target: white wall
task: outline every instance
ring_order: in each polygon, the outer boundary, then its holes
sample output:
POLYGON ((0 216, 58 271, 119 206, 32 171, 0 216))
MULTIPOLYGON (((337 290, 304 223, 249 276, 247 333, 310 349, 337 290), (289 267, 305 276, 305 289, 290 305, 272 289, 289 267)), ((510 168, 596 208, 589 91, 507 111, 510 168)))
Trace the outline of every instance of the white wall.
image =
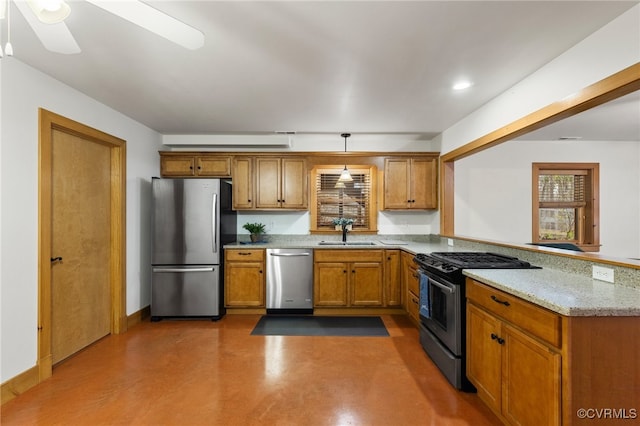
POLYGON ((522 244, 531 242, 532 182, 532 162, 595 162, 600 164, 600 230, 601 254, 616 257, 640 257, 640 239, 632 237, 640 233, 640 160, 640 146, 639 142, 577 141, 512 141, 463 159, 456 163, 456 191, 456 233, 469 237, 522 244))
POLYGON ((13 58, 4 57, 0 62, 1 114, 0 144, 1 226, 1 256, 2 268, 0 274, 1 302, 1 362, 0 381, 5 381, 34 366, 37 358, 38 264, 38 107, 44 108, 127 141, 127 285, 127 315, 149 304, 149 275, 148 271, 150 235, 148 220, 150 207, 150 177, 159 173, 158 151, 161 147, 161 136, 156 132, 13 58))

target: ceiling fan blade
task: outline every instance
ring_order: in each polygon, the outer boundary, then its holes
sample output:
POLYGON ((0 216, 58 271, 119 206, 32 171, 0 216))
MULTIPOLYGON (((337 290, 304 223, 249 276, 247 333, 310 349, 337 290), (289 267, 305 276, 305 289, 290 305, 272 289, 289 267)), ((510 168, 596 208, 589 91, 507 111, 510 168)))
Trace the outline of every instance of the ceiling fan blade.
POLYGON ((137 0, 122 1, 98 0, 85 0, 88 2, 128 21, 186 48, 193 50, 200 48, 204 45, 204 34, 198 30, 148 5, 137 0))
POLYGON ((39 21, 26 3, 21 1, 13 2, 17 7, 46 49, 53 52, 65 54, 73 54, 80 53, 81 50, 68 28, 64 22, 53 24, 45 24, 39 21))

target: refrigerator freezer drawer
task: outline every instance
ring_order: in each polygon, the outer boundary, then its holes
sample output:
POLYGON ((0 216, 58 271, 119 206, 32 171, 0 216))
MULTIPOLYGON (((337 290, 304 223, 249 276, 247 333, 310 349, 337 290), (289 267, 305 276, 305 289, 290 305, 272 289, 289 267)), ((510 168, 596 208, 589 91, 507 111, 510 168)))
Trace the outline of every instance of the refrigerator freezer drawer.
POLYGON ((218 318, 223 315, 220 304, 221 300, 220 291, 220 270, 218 266, 205 265, 188 267, 172 266, 153 266, 152 273, 151 311, 152 320, 156 320, 162 317, 209 317, 218 318))

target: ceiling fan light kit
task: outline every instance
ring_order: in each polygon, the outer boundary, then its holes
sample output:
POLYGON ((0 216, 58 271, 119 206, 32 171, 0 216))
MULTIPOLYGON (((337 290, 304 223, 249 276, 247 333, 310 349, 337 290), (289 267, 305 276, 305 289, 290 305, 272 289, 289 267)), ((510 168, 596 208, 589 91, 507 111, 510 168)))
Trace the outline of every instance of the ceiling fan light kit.
POLYGON ((70 7, 64 0, 27 0, 28 5, 41 22, 48 24, 54 24, 62 22, 68 17, 71 11, 70 7))

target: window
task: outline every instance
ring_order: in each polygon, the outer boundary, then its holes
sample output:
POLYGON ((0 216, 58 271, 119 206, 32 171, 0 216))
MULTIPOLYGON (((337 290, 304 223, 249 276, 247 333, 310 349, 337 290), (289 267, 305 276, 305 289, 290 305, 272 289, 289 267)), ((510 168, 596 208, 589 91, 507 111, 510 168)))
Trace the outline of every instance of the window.
POLYGON ((353 178, 352 182, 345 183, 343 187, 336 184, 344 166, 330 166, 317 166, 312 169, 311 174, 312 189, 311 194, 311 224, 310 228, 312 232, 337 232, 333 223, 333 219, 344 218, 353 219, 352 232, 377 232, 376 173, 376 166, 347 166, 353 178))
POLYGON ((576 245, 585 251, 599 251, 599 229, 598 225, 599 217, 599 165, 595 163, 533 163, 533 237, 533 243, 546 244, 571 243, 576 245))

